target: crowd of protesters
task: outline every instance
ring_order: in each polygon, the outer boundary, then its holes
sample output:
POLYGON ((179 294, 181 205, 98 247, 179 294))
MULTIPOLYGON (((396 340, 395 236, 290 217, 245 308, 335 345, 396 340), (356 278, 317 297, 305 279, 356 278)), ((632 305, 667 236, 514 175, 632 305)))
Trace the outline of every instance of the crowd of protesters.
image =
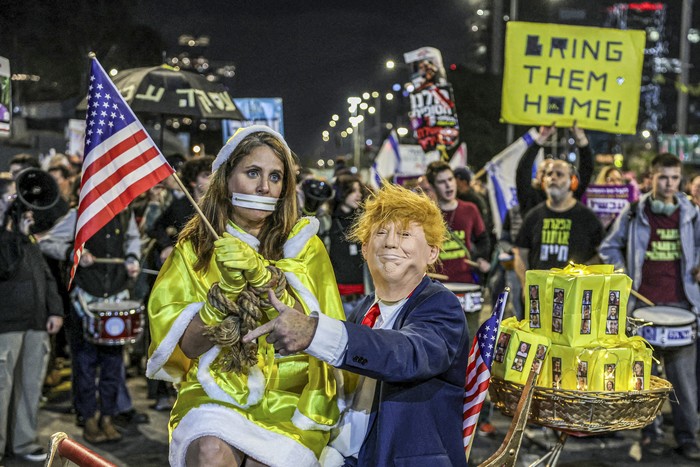
MULTIPOLYGON (((120 429, 128 423, 148 423, 148 415, 133 409, 125 378, 132 372, 142 377, 145 369, 138 366, 150 339, 148 326, 136 345, 106 344, 87 338, 86 324, 93 304, 123 302, 147 304, 157 273, 176 248, 180 233, 195 214, 194 207, 171 177, 143 194, 88 242, 69 293, 66 285, 73 259, 73 242, 80 185, 80 161, 58 154, 41 162, 27 153, 12 158, 8 172, 0 173, 0 212, 2 223, 0 250, 0 287, 4 322, 0 326, 0 355, 7 384, 0 384, 0 461, 5 453, 30 461, 42 461, 47 455, 35 435, 42 386, 52 385, 51 372, 64 363, 72 367, 72 400, 77 424, 84 427, 84 440, 94 445, 121 439, 120 429), (16 182, 27 183, 28 170, 48 174, 57 190, 49 208, 38 207, 16 195, 16 182), (124 365, 132 353, 135 369, 124 365)), ((700 312, 700 224, 697 220, 700 197, 700 174, 687 176, 684 194, 681 161, 668 153, 656 156, 638 183, 616 166, 604 166, 594 175, 594 158, 584 131, 575 127, 570 130, 578 151, 577 166, 552 154, 536 163, 536 156, 558 130, 543 126, 521 159, 516 175, 518 205, 508 210, 497 238, 486 189, 466 166, 454 169, 445 161, 432 162, 423 175, 405 181, 405 187, 429 197, 438 206, 449 231, 433 275, 461 298, 470 337, 479 328, 481 304, 509 285, 512 291, 512 314, 523 319, 522 294, 525 270, 561 267, 572 261, 580 264, 609 263, 623 268, 634 280, 633 287, 656 303, 700 312), (631 182, 641 195, 606 227, 580 200, 589 185, 625 185, 631 182), (678 256, 656 261, 650 246, 663 228, 677 231, 678 256), (548 244, 543 236, 545 219, 561 219, 569 226, 568 244, 548 244)), ((327 249, 346 316, 374 292, 361 244, 351 239, 350 231, 372 191, 359 174, 341 162, 330 180, 317 177, 296 160, 297 215, 318 218, 318 235, 327 249)), ((678 452, 688 459, 699 460, 697 346, 693 344, 678 351, 655 351, 662 364, 654 367, 673 383, 679 400, 671 403, 678 452)), ((168 157, 193 199, 199 203, 207 192, 214 157, 168 157)), ((177 395, 174 384, 150 380, 148 397, 153 399, 152 410, 172 410, 177 395)), ((662 455, 658 422, 643 430, 642 447, 651 455, 662 455)), ((485 407, 477 431, 482 437, 495 434, 485 407)))

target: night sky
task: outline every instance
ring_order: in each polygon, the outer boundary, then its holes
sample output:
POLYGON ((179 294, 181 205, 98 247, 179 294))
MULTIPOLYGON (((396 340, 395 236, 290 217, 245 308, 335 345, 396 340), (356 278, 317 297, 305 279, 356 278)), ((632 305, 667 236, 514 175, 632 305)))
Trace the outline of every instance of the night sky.
POLYGON ((473 9, 467 0, 447 0, 429 2, 384 0, 340 2, 334 1, 205 1, 159 1, 142 2, 138 16, 141 21, 159 30, 169 48, 169 55, 178 50, 177 37, 182 34, 210 36, 210 46, 203 54, 211 60, 233 62, 236 66, 236 77, 227 81, 233 97, 282 97, 284 102, 285 135, 291 147, 306 160, 317 159, 319 155, 333 156, 322 149, 321 131, 327 129, 331 114, 337 113, 343 118, 348 116, 346 98, 367 91, 388 92, 393 82, 408 82, 408 71, 396 68, 393 72, 386 70, 384 64, 390 58, 403 63, 403 53, 425 46, 431 46, 441 50, 445 64, 464 61, 467 36, 467 18, 473 9))

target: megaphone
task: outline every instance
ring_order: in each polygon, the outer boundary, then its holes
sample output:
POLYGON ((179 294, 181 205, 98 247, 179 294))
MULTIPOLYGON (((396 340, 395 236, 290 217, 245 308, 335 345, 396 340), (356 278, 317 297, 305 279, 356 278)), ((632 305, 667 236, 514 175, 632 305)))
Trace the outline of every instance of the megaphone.
POLYGON ((302 212, 306 215, 315 215, 321 204, 330 199, 333 195, 333 189, 327 182, 312 178, 302 181, 302 191, 304 195, 304 204, 302 207, 302 212))
POLYGON ((58 185, 52 176, 48 173, 42 170, 34 168, 27 168, 17 174, 15 181, 17 199, 30 210, 46 210, 51 208, 58 202, 60 195, 58 185))

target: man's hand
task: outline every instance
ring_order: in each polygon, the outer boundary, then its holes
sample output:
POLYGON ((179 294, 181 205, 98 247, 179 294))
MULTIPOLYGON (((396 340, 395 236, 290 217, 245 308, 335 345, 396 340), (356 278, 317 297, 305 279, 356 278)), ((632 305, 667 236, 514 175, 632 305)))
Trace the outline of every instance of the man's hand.
POLYGON ((588 139, 585 133, 584 129, 578 127, 575 120, 571 129, 574 136, 576 147, 586 147, 589 143, 588 139))
POLYGON ((556 132, 556 127, 554 122, 550 127, 541 126, 539 129, 539 134, 536 140, 537 144, 541 146, 549 139, 552 134, 556 132))
POLYGON ((290 355, 304 350, 309 347, 316 331, 318 319, 310 317, 286 305, 276 298, 272 291, 268 291, 269 300, 273 306, 279 313, 278 317, 262 325, 246 334, 243 338, 243 343, 248 343, 267 333, 266 341, 274 346, 275 350, 283 356, 290 355))
POLYGON ((125 266, 127 274, 130 278, 135 278, 139 276, 141 270, 139 261, 133 258, 128 258, 125 262, 125 266))
POLYGON ((48 318, 46 325, 46 329, 49 335, 56 335, 61 328, 63 324, 63 317, 53 315, 48 318))
POLYGON ((483 273, 488 273, 491 267, 491 264, 483 258, 479 258, 475 261, 477 262, 479 271, 483 273))
POLYGON ((87 250, 83 250, 83 251, 80 258, 79 265, 82 267, 88 267, 92 266, 95 262, 95 259, 93 255, 87 250))
POLYGON ((36 223, 33 216, 33 211, 27 211, 22 214, 22 216, 20 220, 19 229, 22 234, 26 236, 30 235, 30 231, 31 227, 36 223))

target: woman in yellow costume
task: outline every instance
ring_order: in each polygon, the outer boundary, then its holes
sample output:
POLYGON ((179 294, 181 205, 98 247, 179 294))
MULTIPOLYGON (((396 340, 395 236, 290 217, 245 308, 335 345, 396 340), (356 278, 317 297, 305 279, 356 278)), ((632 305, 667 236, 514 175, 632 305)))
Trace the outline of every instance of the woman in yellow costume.
POLYGON ((314 218, 297 218, 294 165, 291 152, 281 135, 267 127, 258 125, 238 130, 216 157, 208 190, 200 202, 203 213, 221 237, 217 241, 198 215, 189 221, 155 283, 148 306, 152 339, 146 376, 178 383, 178 397, 170 417, 170 465, 315 466, 339 417, 338 376, 332 367, 304 354, 280 357, 264 339, 253 345, 239 343, 238 336, 255 327, 255 321, 266 322, 278 314, 266 300, 270 287, 282 301, 306 313, 319 310, 343 320, 343 311, 331 264, 322 241, 316 236, 318 221, 314 218), (263 300, 249 311, 250 298, 263 300))

